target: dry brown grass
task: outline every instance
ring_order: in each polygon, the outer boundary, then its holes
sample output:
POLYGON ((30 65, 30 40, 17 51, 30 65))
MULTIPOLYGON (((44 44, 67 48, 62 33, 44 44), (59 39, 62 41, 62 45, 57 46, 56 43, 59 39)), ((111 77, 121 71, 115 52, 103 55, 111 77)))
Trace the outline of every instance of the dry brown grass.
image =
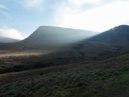
POLYGON ((47 55, 52 53, 54 51, 46 51, 42 52, 38 51, 40 52, 18 52, 8 53, 0 54, 0 58, 4 58, 15 57, 23 57, 36 56, 47 55))

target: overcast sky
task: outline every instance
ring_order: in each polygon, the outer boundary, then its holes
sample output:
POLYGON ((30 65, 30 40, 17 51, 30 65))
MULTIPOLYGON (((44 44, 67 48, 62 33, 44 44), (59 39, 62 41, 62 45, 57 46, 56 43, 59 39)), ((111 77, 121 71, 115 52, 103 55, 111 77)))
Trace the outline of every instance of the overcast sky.
POLYGON ((65 27, 70 28, 87 30, 99 32, 102 32, 119 25, 125 24, 129 25, 129 0, 0 0, 0 35, 15 38, 22 39, 26 37, 32 33, 40 26, 54 26, 65 27))

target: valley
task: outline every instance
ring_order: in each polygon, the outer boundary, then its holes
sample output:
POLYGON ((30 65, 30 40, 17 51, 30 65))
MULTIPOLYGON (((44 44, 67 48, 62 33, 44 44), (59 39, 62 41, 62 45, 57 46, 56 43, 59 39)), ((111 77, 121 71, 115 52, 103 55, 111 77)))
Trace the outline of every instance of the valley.
POLYGON ((1 43, 0 46, 0 97, 128 97, 129 95, 128 89, 129 85, 128 83, 129 79, 129 64, 128 66, 129 60, 129 46, 125 43, 129 44, 127 40, 123 40, 123 38, 128 36, 128 31, 125 26, 122 26, 114 28, 115 33, 119 33, 117 37, 110 34, 113 32, 104 32, 99 36, 91 34, 95 37, 91 37, 90 32, 86 31, 65 28, 51 27, 46 26, 44 27, 41 26, 33 33, 26 39, 19 42, 11 43, 1 43), (124 34, 120 40, 122 33, 121 29, 125 29, 125 36, 124 34), (78 34, 68 34, 74 32, 78 34), (87 34, 88 32, 88 36, 84 36, 87 34))

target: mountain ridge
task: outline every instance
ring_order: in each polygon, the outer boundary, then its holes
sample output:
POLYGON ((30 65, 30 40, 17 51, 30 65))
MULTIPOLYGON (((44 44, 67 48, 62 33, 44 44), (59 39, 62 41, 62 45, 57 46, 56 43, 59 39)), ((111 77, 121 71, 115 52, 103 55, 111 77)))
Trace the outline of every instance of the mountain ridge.
POLYGON ((0 43, 10 43, 19 42, 20 40, 7 37, 0 36, 0 43))
POLYGON ((91 37, 93 35, 95 35, 95 33, 91 31, 88 31, 76 29, 64 28, 60 27, 48 26, 39 26, 31 35, 22 41, 22 42, 27 43, 27 42, 30 43, 69 43, 79 41, 86 38, 91 37))
POLYGON ((120 46, 118 45, 122 46, 129 45, 129 26, 127 25, 122 25, 118 26, 109 30, 104 32, 89 39, 87 41, 97 42, 107 44, 109 45, 113 45, 120 46))

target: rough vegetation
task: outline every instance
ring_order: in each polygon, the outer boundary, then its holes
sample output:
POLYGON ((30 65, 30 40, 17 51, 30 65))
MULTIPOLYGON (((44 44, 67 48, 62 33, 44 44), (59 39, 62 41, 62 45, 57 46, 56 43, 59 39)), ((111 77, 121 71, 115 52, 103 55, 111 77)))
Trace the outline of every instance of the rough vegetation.
POLYGON ((82 61, 83 60, 90 60, 88 59, 98 57, 102 57, 109 54, 115 53, 116 51, 114 47, 110 47, 110 46, 102 44, 94 43, 70 44, 66 46, 60 47, 58 45, 34 44, 19 44, 15 43, 17 44, 1 44, 0 46, 1 48, 0 53, 0 73, 16 72, 30 69, 46 67, 51 66, 58 65, 62 65, 74 62, 82 61))
POLYGON ((85 60, 79 62, 67 64, 65 65, 48 67, 40 69, 30 70, 26 71, 18 72, 3 74, 0 75, 0 97, 128 97, 129 95, 128 89, 129 85, 128 83, 129 81, 129 54, 123 54, 125 55, 120 55, 115 57, 111 57, 111 55, 109 59, 101 59, 98 61, 93 60, 89 61, 85 61, 85 60))
POLYGON ((0 44, 0 97, 129 97, 128 87, 129 87, 129 59, 128 46, 122 47, 124 46, 110 46, 103 44, 97 43, 93 43, 86 42, 88 43, 83 43, 69 44, 64 46, 58 45, 52 45, 42 44, 44 45, 36 44, 24 44, 20 43, 10 44, 0 44))

